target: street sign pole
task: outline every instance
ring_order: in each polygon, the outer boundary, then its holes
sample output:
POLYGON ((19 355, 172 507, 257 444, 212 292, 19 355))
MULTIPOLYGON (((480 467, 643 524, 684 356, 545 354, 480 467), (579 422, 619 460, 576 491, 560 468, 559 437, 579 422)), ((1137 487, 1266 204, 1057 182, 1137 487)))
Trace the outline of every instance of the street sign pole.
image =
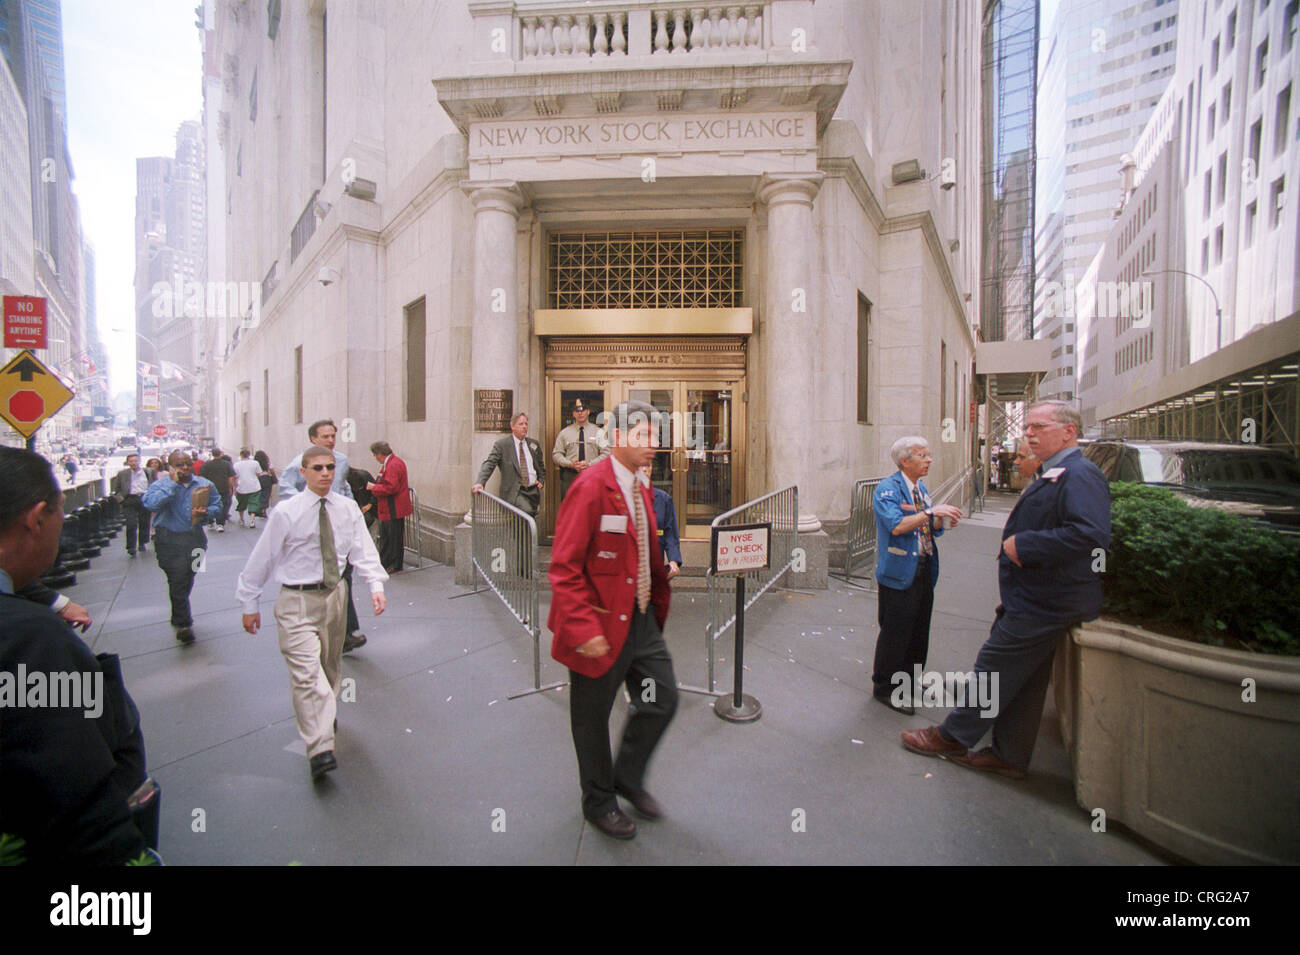
POLYGON ((731 695, 719 698, 714 705, 714 712, 720 718, 729 722, 743 723, 755 721, 761 716, 762 706, 756 698, 743 692, 745 593, 746 571, 770 567, 771 523, 713 527, 712 538, 712 570, 715 574, 736 573, 735 634, 733 691, 731 695))

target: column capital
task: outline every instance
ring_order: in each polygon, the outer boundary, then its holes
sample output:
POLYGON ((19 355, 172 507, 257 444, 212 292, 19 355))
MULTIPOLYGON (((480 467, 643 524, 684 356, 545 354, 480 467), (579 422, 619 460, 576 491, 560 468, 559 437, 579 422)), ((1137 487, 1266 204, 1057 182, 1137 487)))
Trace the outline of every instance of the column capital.
POLYGON ((769 206, 795 202, 810 206, 817 195, 826 176, 822 170, 804 173, 763 173, 760 177, 756 193, 758 200, 769 206))
POLYGON ((516 217, 527 202, 516 181, 512 180, 462 180, 459 185, 462 190, 473 201, 476 213, 485 210, 494 210, 508 213, 516 217))

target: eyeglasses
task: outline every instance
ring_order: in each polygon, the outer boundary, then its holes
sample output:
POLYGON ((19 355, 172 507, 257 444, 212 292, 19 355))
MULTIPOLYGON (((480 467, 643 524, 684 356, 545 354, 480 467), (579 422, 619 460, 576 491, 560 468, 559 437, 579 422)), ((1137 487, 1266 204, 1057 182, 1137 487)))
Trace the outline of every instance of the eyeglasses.
POLYGON ((318 472, 325 471, 335 471, 336 464, 321 464, 308 466, 310 470, 313 470, 318 472))
POLYGON ((1034 432, 1048 430, 1062 426, 1059 422, 1049 422, 1047 423, 1026 423, 1023 429, 1027 432, 1034 432))

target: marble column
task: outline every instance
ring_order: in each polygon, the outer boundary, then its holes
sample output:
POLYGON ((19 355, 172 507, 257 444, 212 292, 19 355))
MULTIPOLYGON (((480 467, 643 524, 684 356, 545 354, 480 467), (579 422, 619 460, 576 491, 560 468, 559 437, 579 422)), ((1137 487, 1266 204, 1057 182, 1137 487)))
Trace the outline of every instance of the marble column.
POLYGON ((767 218, 763 304, 764 365, 762 372, 765 397, 768 490, 777 490, 792 484, 800 485, 800 533, 819 531, 821 525, 814 512, 811 489, 816 461, 809 431, 816 389, 813 383, 813 294, 820 247, 812 216, 812 204, 826 175, 821 172, 764 174, 758 183, 757 198, 767 206, 767 218))
MULTIPOLYGON (((471 389, 511 389, 516 408, 524 402, 520 376, 522 353, 520 342, 516 234, 519 214, 526 201, 516 182, 509 180, 469 181, 461 182, 461 187, 474 203, 473 303, 471 345, 471 389)), ((499 434, 473 433, 471 444, 471 469, 467 477, 467 490, 499 434)), ((539 427, 541 423, 531 408, 530 427, 539 427)), ((494 476, 488 490, 499 487, 499 476, 494 476)))

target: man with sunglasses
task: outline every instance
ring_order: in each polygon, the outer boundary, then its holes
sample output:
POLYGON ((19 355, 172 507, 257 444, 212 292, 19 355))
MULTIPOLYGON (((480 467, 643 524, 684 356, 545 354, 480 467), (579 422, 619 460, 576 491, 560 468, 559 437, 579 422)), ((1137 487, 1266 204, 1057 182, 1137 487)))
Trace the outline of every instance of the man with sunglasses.
POLYGON ((145 491, 141 500, 142 507, 153 513, 153 532, 156 561, 167 577, 171 607, 171 621, 177 640, 186 645, 194 643, 193 622, 189 599, 196 573, 203 562, 207 541, 202 525, 208 518, 215 519, 223 507, 221 494, 210 481, 193 473, 193 462, 188 454, 177 451, 168 456, 168 468, 145 491), (194 491, 207 487, 207 507, 193 505, 194 491))
POLYGON ((384 583, 388 578, 356 502, 330 490, 338 469, 329 449, 315 445, 301 454, 301 474, 309 490, 275 507, 239 578, 236 595, 243 607, 242 625, 247 632, 257 634, 261 621, 258 605, 265 584, 274 578, 282 584, 274 610, 281 651, 289 668, 296 723, 306 746, 313 781, 337 767, 334 739, 344 637, 345 605, 348 598, 343 571, 350 561, 370 590, 375 615, 385 611, 384 583))
MULTIPOLYGON (((332 453, 335 464, 334 477, 330 490, 349 499, 355 499, 348 481, 349 463, 346 455, 336 450, 337 429, 332 419, 322 419, 312 423, 308 429, 308 437, 312 445, 324 448, 332 453)), ((359 621, 351 595, 352 568, 349 563, 343 577, 347 584, 346 609, 347 615, 346 634, 342 653, 348 653, 368 642, 365 634, 360 631, 359 621)), ((279 502, 284 502, 303 491, 307 485, 302 475, 302 455, 298 455, 283 470, 279 483, 279 502)))

